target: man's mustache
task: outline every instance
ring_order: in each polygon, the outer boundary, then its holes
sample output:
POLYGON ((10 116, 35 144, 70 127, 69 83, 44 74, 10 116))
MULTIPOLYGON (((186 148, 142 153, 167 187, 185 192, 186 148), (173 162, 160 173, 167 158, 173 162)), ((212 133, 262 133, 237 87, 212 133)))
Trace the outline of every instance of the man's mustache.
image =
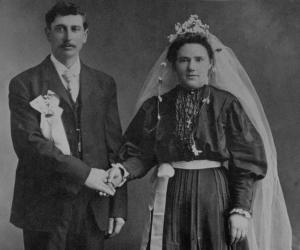
POLYGON ((68 43, 63 43, 60 47, 64 48, 67 47, 71 47, 75 48, 76 46, 74 44, 68 43))

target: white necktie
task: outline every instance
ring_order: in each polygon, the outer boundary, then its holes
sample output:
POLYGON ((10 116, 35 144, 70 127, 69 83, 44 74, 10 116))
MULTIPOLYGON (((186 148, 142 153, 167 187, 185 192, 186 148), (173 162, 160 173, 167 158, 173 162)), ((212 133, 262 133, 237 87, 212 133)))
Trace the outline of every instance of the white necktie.
POLYGON ((72 98, 75 103, 78 95, 79 89, 79 88, 77 80, 77 75, 72 72, 68 70, 66 70, 63 74, 62 76, 65 81, 66 81, 67 85, 67 89, 71 95, 72 98))

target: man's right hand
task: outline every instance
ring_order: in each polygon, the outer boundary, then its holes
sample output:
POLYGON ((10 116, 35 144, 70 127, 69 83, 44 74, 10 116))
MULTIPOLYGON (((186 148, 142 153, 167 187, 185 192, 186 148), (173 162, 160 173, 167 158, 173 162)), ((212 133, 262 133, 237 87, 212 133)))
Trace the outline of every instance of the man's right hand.
POLYGON ((112 196, 115 194, 115 190, 112 186, 107 184, 108 173, 105 171, 101 169, 92 168, 89 175, 85 182, 85 185, 90 188, 98 191, 112 196))

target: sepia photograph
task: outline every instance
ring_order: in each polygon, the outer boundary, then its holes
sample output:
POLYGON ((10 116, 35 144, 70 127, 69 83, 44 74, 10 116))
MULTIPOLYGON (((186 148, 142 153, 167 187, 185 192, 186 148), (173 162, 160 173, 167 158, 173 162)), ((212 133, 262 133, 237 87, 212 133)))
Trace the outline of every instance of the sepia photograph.
POLYGON ((2 33, 0 40, 1 115, 0 180, 0 250, 300 250, 300 56, 300 0, 257 1, 251 0, 54 0, 0 0, 0 26, 2 33))

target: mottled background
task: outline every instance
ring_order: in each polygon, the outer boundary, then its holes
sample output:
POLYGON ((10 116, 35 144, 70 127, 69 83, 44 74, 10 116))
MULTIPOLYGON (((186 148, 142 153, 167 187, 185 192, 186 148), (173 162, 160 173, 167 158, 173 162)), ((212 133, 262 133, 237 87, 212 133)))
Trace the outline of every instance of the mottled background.
MULTIPOLYGON (((300 104, 299 71, 300 59, 300 7, 297 1, 276 2, 272 1, 266 2, 226 1, 172 0, 168 1, 156 0, 89 0, 80 2, 87 10, 90 27, 89 40, 82 53, 83 60, 88 64, 113 75, 118 84, 119 104, 122 123, 124 128, 128 122, 139 90, 151 66, 167 44, 166 36, 171 33, 176 22, 185 20, 190 14, 198 14, 211 28, 212 32, 233 49, 251 77, 264 106, 272 129, 278 153, 279 173, 295 237, 295 249, 300 249, 300 167, 300 104)), ((22 232, 8 223, 17 159, 12 147, 9 129, 9 112, 7 102, 9 80, 18 73, 40 62, 50 50, 44 35, 44 13, 56 2, 52 0, 44 1, 32 0, 0 0, 0 97, 1 103, 0 154, 1 158, 0 179, 0 250, 22 250, 22 232)), ((146 195, 150 190, 145 178, 129 184, 129 219, 123 231, 115 240, 108 240, 107 249, 123 249, 132 250, 136 249, 140 240, 144 216, 146 211, 146 195)))

